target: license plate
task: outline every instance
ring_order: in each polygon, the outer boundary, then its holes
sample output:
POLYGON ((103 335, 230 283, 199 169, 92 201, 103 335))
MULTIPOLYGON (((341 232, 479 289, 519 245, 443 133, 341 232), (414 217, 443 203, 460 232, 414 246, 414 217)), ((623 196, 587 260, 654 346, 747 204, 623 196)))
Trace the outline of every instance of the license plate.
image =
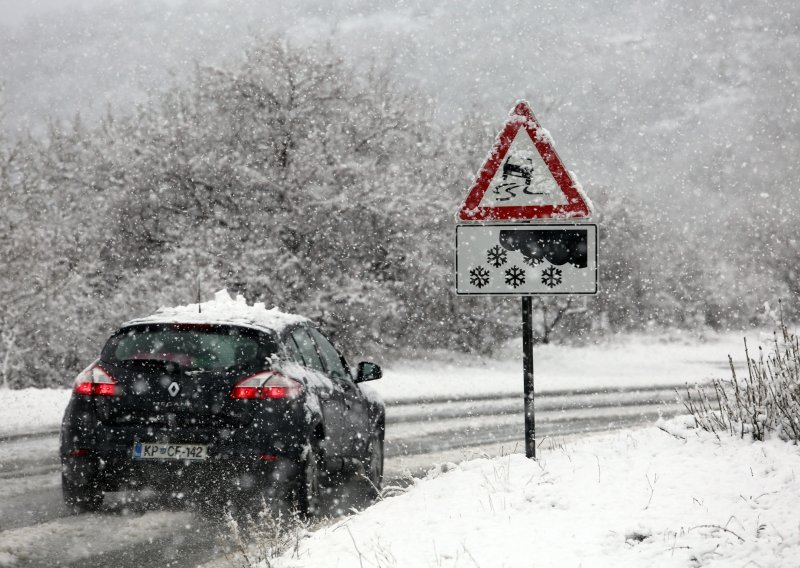
POLYGON ((144 443, 138 442, 134 444, 133 455, 134 459, 187 460, 204 460, 208 458, 207 449, 207 445, 195 444, 159 443, 144 443))

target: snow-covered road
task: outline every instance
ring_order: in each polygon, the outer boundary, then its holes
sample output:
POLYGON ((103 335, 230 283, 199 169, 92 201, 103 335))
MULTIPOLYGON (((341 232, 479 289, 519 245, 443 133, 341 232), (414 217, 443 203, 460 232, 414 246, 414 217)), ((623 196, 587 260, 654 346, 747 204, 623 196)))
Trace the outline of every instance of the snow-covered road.
MULTIPOLYGON (((155 503, 154 496, 121 494, 111 495, 101 513, 70 517, 61 500, 57 453, 57 435, 46 435, 6 439, 0 445, 0 564, 20 565, 107 566, 111 564, 133 566, 148 565, 193 566, 222 553, 221 541, 225 529, 213 515, 202 514, 191 505, 155 503)), ((387 411, 387 483, 398 483, 409 474, 420 474, 437 463, 460 460, 475 454, 493 455, 514 450, 522 441, 522 404, 519 397, 496 396, 457 399, 453 401, 430 399, 422 403, 392 404, 387 411)), ((554 393, 538 397, 537 426, 540 438, 626 427, 652 421, 661 413, 669 415, 681 410, 671 387, 604 392, 554 393)), ((332 513, 362 506, 362 502, 346 488, 327 504, 332 513)))

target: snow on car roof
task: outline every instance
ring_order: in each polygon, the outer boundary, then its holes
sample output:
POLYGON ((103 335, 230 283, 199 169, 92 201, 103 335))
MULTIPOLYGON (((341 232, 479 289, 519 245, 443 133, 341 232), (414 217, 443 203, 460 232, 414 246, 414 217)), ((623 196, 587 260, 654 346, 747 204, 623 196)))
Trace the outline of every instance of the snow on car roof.
POLYGON ((282 312, 276 307, 267 310, 261 301, 249 306, 243 296, 237 295, 235 299, 229 295, 228 290, 224 289, 217 292, 211 301, 174 307, 162 307, 152 315, 126 322, 122 327, 154 323, 183 323, 224 324, 248 327, 265 330, 279 331, 292 324, 309 321, 306 317, 282 312))

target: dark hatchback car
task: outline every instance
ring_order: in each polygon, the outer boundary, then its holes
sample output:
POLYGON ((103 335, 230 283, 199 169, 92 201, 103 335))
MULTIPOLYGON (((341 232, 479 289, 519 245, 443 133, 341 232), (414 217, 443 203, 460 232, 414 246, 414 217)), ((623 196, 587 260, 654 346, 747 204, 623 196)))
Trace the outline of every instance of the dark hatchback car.
POLYGON ((153 316, 125 324, 107 340, 99 359, 79 375, 61 427, 62 486, 65 502, 77 511, 95 510, 102 504, 104 492, 149 487, 164 491, 221 490, 245 500, 288 496, 303 514, 317 510, 322 486, 357 474, 376 491, 382 481, 385 411, 378 396, 358 383, 380 378, 382 372, 377 365, 362 361, 353 373, 341 353, 309 320, 233 300, 226 293, 210 303, 163 310, 153 316))

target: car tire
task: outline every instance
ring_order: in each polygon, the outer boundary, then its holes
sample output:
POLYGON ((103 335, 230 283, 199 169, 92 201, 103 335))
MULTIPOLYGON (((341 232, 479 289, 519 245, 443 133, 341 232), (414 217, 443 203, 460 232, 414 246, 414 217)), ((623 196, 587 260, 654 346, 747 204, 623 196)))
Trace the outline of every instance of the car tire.
POLYGON ((293 502, 299 514, 306 518, 312 517, 319 511, 322 491, 322 458, 319 445, 309 440, 305 455, 301 462, 300 472, 295 488, 293 502))
POLYGON ((66 476, 62 474, 62 493, 65 504, 70 508, 73 513, 78 514, 98 511, 102 505, 104 498, 104 493, 95 483, 91 481, 85 484, 77 484, 69 480, 66 476))
POLYGON ((379 431, 375 430, 370 437, 367 459, 363 462, 364 475, 366 481, 369 486, 368 489, 372 497, 377 497, 380 493, 382 486, 384 466, 384 440, 379 431))

